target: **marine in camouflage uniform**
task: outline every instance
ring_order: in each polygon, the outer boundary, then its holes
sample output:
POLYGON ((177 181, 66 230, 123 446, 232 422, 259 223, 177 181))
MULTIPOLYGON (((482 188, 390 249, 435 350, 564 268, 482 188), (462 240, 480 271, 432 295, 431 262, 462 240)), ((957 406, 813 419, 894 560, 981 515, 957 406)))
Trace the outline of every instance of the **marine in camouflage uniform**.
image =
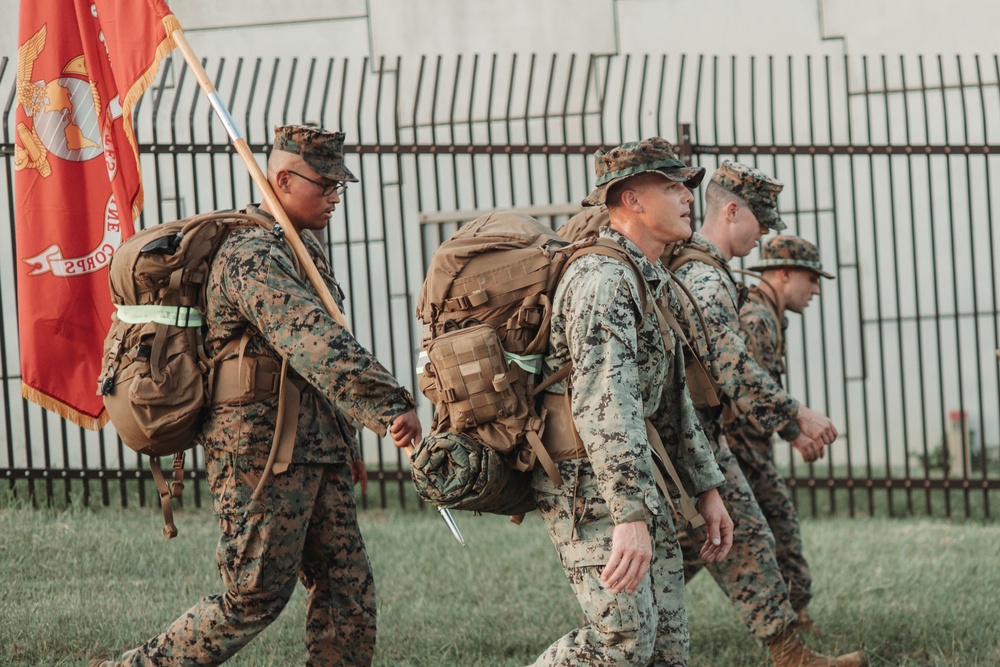
MULTIPOLYGON (((93 663, 104 665, 150 666, 219 665, 237 652, 278 616, 300 580, 307 590, 307 665, 371 665, 376 632, 375 591, 371 568, 357 522, 353 481, 364 469, 353 420, 380 434, 409 425, 408 437, 420 439, 412 395, 327 312, 311 284, 299 276, 290 246, 276 233, 257 227, 236 228, 221 246, 208 277, 207 350, 213 355, 248 330, 253 332, 243 355, 268 361, 280 368, 281 356, 289 359, 289 381, 302 388, 294 449, 288 471, 273 476, 254 503, 249 500, 265 468, 275 430, 278 402, 273 392, 261 401, 251 394, 211 407, 203 428, 207 476, 221 528, 216 557, 226 592, 203 598, 158 635, 122 657, 120 663, 93 663)), ((338 186, 358 180, 343 166, 342 135, 307 126, 278 127, 268 177, 294 227, 322 228, 339 199, 338 186)), ((302 233, 300 237, 340 307, 344 304, 342 293, 314 236, 302 233)), ((273 219, 264 207, 249 206, 247 210, 273 219)))
MULTIPOLYGON (((653 456, 644 421, 650 418, 687 489, 719 499, 714 489, 723 481, 686 390, 682 352, 668 332, 666 346, 654 313, 642 311, 641 289, 648 299, 664 299, 668 276, 660 262, 651 262, 635 243, 617 229, 604 228, 601 236, 617 243, 641 271, 642 280, 621 260, 592 253, 572 262, 554 296, 547 370, 551 373, 572 362, 571 416, 586 455, 556 462, 563 482, 558 486, 540 466, 532 476, 536 503, 586 617, 586 624, 555 641, 534 665, 597 666, 687 665, 689 639, 683 593, 682 563, 672 516, 656 486, 653 456), (649 570, 632 592, 615 592, 602 577, 602 569, 614 561, 616 527, 644 521, 653 545, 649 570)), ((584 203, 590 205, 603 204, 610 186, 634 175, 650 172, 693 188, 700 182, 704 170, 685 167, 665 140, 655 138, 596 153, 598 187, 584 203)), ((550 392, 565 394, 565 383, 554 385, 550 392)))
MULTIPOLYGON (((744 337, 760 365, 779 385, 783 385, 785 348, 786 311, 802 312, 812 294, 819 294, 818 277, 833 279, 832 275, 822 270, 818 251, 814 245, 803 239, 791 236, 778 236, 768 240, 761 249, 761 260, 757 266, 749 267, 752 271, 764 272, 764 281, 751 289, 740 314, 744 337)), ((774 535, 778 566, 788 587, 791 604, 801 619, 806 616, 804 611, 812 597, 812 579, 808 564, 804 556, 801 530, 795 508, 785 480, 776 467, 772 443, 773 431, 761 431, 744 418, 738 418, 726 428, 726 438, 774 535)))
POLYGON ((687 299, 677 313, 678 321, 694 329, 693 337, 708 341, 716 365, 722 411, 705 409, 697 411, 727 482, 720 490, 734 522, 734 547, 724 562, 704 564, 694 546, 701 535, 699 530, 686 529, 680 535, 688 580, 705 566, 733 603, 750 634, 769 647, 777 665, 864 665, 866 658, 860 653, 830 659, 807 651, 795 632, 796 612, 790 603, 788 589, 777 562, 775 538, 748 482, 723 435, 723 422, 738 417, 758 429, 775 432, 791 442, 802 435, 798 421, 801 406, 753 357, 744 340, 738 314, 746 296, 729 266, 729 257, 747 255, 764 233, 786 228, 777 212, 776 199, 782 185, 753 167, 725 161, 712 177, 706 197, 709 201, 704 230, 717 232, 726 224, 727 252, 698 232, 678 250, 671 264, 678 278, 687 286, 702 314, 707 331, 701 331, 701 324, 687 299), (731 209, 734 219, 728 221, 716 206, 717 219, 713 218, 712 197, 737 201, 739 206, 731 209))

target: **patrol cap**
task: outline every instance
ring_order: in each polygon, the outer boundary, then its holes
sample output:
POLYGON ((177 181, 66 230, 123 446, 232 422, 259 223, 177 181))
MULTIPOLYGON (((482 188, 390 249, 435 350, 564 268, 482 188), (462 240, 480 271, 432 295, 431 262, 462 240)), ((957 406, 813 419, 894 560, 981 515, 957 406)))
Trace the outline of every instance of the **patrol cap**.
POLYGON ((776 231, 782 231, 787 228, 777 212, 777 197, 784 185, 759 170, 744 164, 727 161, 723 162, 710 180, 733 194, 743 199, 748 205, 760 224, 776 231))
POLYGON ((636 142, 628 142, 609 151, 599 150, 595 153, 596 188, 582 201, 582 206, 596 206, 605 204, 608 189, 614 184, 627 178, 647 172, 657 173, 673 181, 684 183, 689 188, 698 187, 704 177, 705 169, 698 167, 690 167, 680 160, 673 146, 663 138, 653 137, 636 142))
POLYGON ((325 178, 340 182, 357 182, 358 180, 348 169, 344 163, 344 154, 343 145, 345 136, 344 132, 330 132, 316 126, 308 125, 287 125, 274 127, 275 136, 274 149, 296 154, 302 157, 305 162, 325 178))
POLYGON ((747 268, 752 271, 758 272, 768 269, 785 267, 807 269, 825 278, 834 279, 833 275, 822 270, 819 253, 815 245, 806 240, 799 237, 787 235, 779 235, 769 239, 762 245, 760 262, 755 266, 747 268))

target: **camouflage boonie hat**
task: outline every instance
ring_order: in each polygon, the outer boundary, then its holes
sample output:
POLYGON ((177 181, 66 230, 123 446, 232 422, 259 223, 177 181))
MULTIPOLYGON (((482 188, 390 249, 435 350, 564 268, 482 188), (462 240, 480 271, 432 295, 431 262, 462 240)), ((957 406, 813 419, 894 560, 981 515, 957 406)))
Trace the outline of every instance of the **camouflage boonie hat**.
POLYGON ((358 182, 357 178, 350 172, 344 163, 343 141, 346 135, 342 132, 330 132, 316 126, 304 125, 275 126, 274 149, 300 155, 306 163, 325 178, 340 182, 358 182))
POLYGON ((761 171, 744 164, 724 161, 712 177, 711 182, 716 183, 728 191, 746 201, 759 223, 775 231, 782 231, 787 228, 777 212, 777 197, 784 186, 761 171))
POLYGON ((608 151, 598 150, 595 154, 596 187, 582 202, 582 206, 596 206, 605 204, 608 189, 615 183, 632 176, 647 172, 658 173, 673 181, 684 183, 689 188, 697 188, 706 173, 704 168, 687 166, 679 159, 673 146, 661 137, 651 137, 638 142, 629 142, 608 151))
POLYGON ((834 279, 833 275, 822 270, 819 253, 815 245, 804 239, 794 236, 782 235, 768 239, 761 248, 761 259, 756 266, 748 267, 749 270, 759 272, 766 269, 787 267, 806 269, 812 271, 825 278, 834 279))

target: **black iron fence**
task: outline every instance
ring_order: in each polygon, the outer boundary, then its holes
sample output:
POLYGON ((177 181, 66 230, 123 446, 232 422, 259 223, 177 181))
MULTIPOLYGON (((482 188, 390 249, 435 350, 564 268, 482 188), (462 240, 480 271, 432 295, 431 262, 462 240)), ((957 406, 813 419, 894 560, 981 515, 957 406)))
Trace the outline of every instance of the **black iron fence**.
MULTIPOLYGON (((429 254, 462 222, 497 208, 520 208, 556 227, 575 211, 592 183, 593 151, 652 134, 676 141, 688 159, 712 171, 724 158, 753 163, 786 183, 778 205, 790 230, 819 244, 824 265, 838 274, 816 305, 791 320, 788 338, 789 388, 807 404, 832 416, 842 433, 825 460, 805 465, 779 444, 778 453, 802 510, 808 513, 909 514, 991 517, 1000 486, 1000 378, 995 351, 1000 345, 997 294, 1000 242, 993 234, 994 203, 1000 195, 1000 64, 997 57, 765 58, 662 56, 544 56, 428 58, 413 61, 227 59, 204 63, 262 165, 276 124, 313 121, 348 133, 349 165, 362 182, 348 191, 323 240, 347 295, 348 318, 357 336, 409 386, 415 386, 414 364, 420 341, 413 309, 429 254)), ((3 446, 0 468, 11 495, 41 504, 156 502, 143 462, 120 443, 111 427, 96 433, 81 430, 19 398, 13 225, 0 250, 0 373, 3 377, 3 446)), ((142 227, 216 208, 241 207, 254 198, 252 183, 182 60, 170 61, 137 107, 136 124, 146 191, 142 227)), ((372 481, 364 504, 413 503, 405 465, 395 448, 366 433, 362 442, 372 481)), ((8 89, 1 147, 6 188, 0 190, 13 222, 12 199, 16 62, 0 61, 0 89, 8 89)), ((188 475, 202 476, 200 455, 195 451, 188 475)), ((195 484, 194 503, 204 503, 204 490, 195 484)))

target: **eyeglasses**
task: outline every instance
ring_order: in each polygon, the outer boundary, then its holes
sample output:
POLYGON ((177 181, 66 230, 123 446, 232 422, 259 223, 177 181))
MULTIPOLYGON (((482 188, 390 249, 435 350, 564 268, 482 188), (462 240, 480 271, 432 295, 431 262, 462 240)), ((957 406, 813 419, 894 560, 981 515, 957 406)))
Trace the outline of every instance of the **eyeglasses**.
POLYGON ((301 174, 292 170, 288 170, 288 172, 312 183, 321 188, 322 192, 322 196, 327 197, 331 195, 335 190, 339 196, 342 196, 345 192, 347 188, 347 184, 336 181, 330 184, 326 184, 315 180, 301 174))

